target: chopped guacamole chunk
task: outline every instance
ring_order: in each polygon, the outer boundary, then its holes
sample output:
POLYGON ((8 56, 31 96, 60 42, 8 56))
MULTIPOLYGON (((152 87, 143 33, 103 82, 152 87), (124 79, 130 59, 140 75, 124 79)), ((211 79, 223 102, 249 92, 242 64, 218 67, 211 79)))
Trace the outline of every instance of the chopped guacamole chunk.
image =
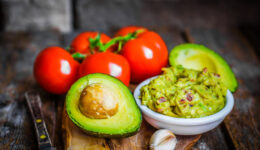
POLYGON ((154 111, 165 115, 174 117, 183 118, 198 118, 208 116, 213 114, 221 110, 225 106, 227 89, 221 81, 221 77, 219 74, 207 72, 209 71, 205 67, 202 71, 198 71, 190 69, 186 69, 181 66, 174 66, 167 68, 163 68, 163 74, 152 80, 149 84, 142 87, 141 90, 141 96, 142 104, 145 105, 154 111))

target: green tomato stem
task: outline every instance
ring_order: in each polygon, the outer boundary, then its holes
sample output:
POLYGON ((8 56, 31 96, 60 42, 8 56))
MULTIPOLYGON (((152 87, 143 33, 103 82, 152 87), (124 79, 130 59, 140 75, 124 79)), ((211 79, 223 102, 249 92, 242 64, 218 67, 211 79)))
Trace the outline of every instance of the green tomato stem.
POLYGON ((73 53, 72 55, 73 59, 78 60, 82 60, 86 58, 86 55, 84 54, 79 53, 77 52, 78 53, 73 53))
POLYGON ((130 33, 124 36, 119 36, 112 39, 108 42, 105 44, 102 43, 100 34, 99 34, 94 38, 89 38, 90 46, 90 51, 93 55, 93 50, 97 47, 100 52, 105 52, 108 48, 115 44, 119 43, 118 49, 117 49, 116 53, 120 52, 122 48, 122 45, 126 43, 127 41, 137 38, 137 35, 145 31, 143 29, 139 29, 141 30, 138 30, 132 33, 130 33))
POLYGON ((90 53, 93 54, 94 54, 94 49, 98 47, 101 47, 103 45, 101 39, 101 35, 99 34, 94 38, 89 38, 90 48, 90 53))
POLYGON ((99 50, 102 52, 106 51, 109 47, 117 43, 119 43, 119 46, 117 51, 116 51, 117 53, 120 52, 121 48, 122 50, 122 45, 128 41, 133 39, 137 38, 137 35, 145 31, 143 29, 139 29, 141 30, 138 30, 132 33, 130 33, 124 36, 119 36, 114 38, 104 45, 101 46, 99 50))

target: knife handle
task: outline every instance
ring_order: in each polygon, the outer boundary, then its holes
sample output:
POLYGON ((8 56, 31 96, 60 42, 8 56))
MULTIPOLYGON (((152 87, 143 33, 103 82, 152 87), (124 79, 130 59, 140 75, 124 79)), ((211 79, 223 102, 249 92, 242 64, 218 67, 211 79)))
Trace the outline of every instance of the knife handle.
POLYGON ((34 123, 34 125, 36 132, 38 144, 39 150, 49 148, 53 145, 52 144, 48 134, 45 122, 44 122, 41 110, 41 106, 42 106, 41 100, 39 95, 37 91, 32 90, 25 93, 25 97, 34 123))

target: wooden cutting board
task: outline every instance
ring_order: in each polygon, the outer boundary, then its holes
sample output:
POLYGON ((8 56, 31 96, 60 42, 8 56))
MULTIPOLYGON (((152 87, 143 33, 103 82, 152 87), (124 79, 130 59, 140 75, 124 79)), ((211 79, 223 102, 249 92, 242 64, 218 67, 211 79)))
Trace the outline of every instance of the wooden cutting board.
MULTIPOLYGON (((90 136, 85 133, 75 125, 74 124, 69 118, 66 112, 64 107, 63 113, 62 124, 63 136, 64 142, 64 146, 65 150, 111 150, 109 149, 116 150, 140 150, 149 149, 149 142, 150 138, 152 135, 157 129, 156 129, 151 126, 143 119, 143 120, 140 131, 136 134, 133 136, 126 138, 114 139, 98 138, 90 136)), ((178 136, 177 134, 177 138, 178 142, 175 149, 178 150, 186 150, 191 148, 199 139, 201 135, 189 136, 178 136)), ((130 85, 131 92, 135 89, 136 85, 130 85)))

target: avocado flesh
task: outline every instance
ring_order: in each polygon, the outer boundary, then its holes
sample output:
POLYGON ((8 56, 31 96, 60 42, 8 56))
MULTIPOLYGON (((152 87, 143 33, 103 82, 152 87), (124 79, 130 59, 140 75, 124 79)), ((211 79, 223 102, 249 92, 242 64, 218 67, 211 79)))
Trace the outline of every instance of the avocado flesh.
POLYGON ((173 48, 169 56, 169 61, 170 65, 174 66, 175 65, 181 65, 186 68, 198 70, 201 70, 206 67, 208 68, 209 72, 214 72, 221 75, 221 79, 224 84, 231 92, 235 92, 238 86, 238 84, 234 74, 229 66, 225 60, 219 55, 210 49, 202 45, 196 44, 182 44, 173 48))
POLYGON ((113 138, 130 136, 139 130, 142 120, 142 116, 133 96, 127 87, 119 80, 113 77, 103 74, 98 73, 94 74, 90 74, 81 78, 73 84, 67 94, 66 99, 66 110, 69 117, 73 122, 75 124, 88 134, 93 135, 98 137, 102 137, 113 138), (114 94, 118 94, 119 99, 119 103, 118 110, 116 114, 106 119, 92 119, 82 114, 79 108, 79 102, 81 93, 85 87, 92 84, 102 84, 109 87, 113 90, 114 94))

